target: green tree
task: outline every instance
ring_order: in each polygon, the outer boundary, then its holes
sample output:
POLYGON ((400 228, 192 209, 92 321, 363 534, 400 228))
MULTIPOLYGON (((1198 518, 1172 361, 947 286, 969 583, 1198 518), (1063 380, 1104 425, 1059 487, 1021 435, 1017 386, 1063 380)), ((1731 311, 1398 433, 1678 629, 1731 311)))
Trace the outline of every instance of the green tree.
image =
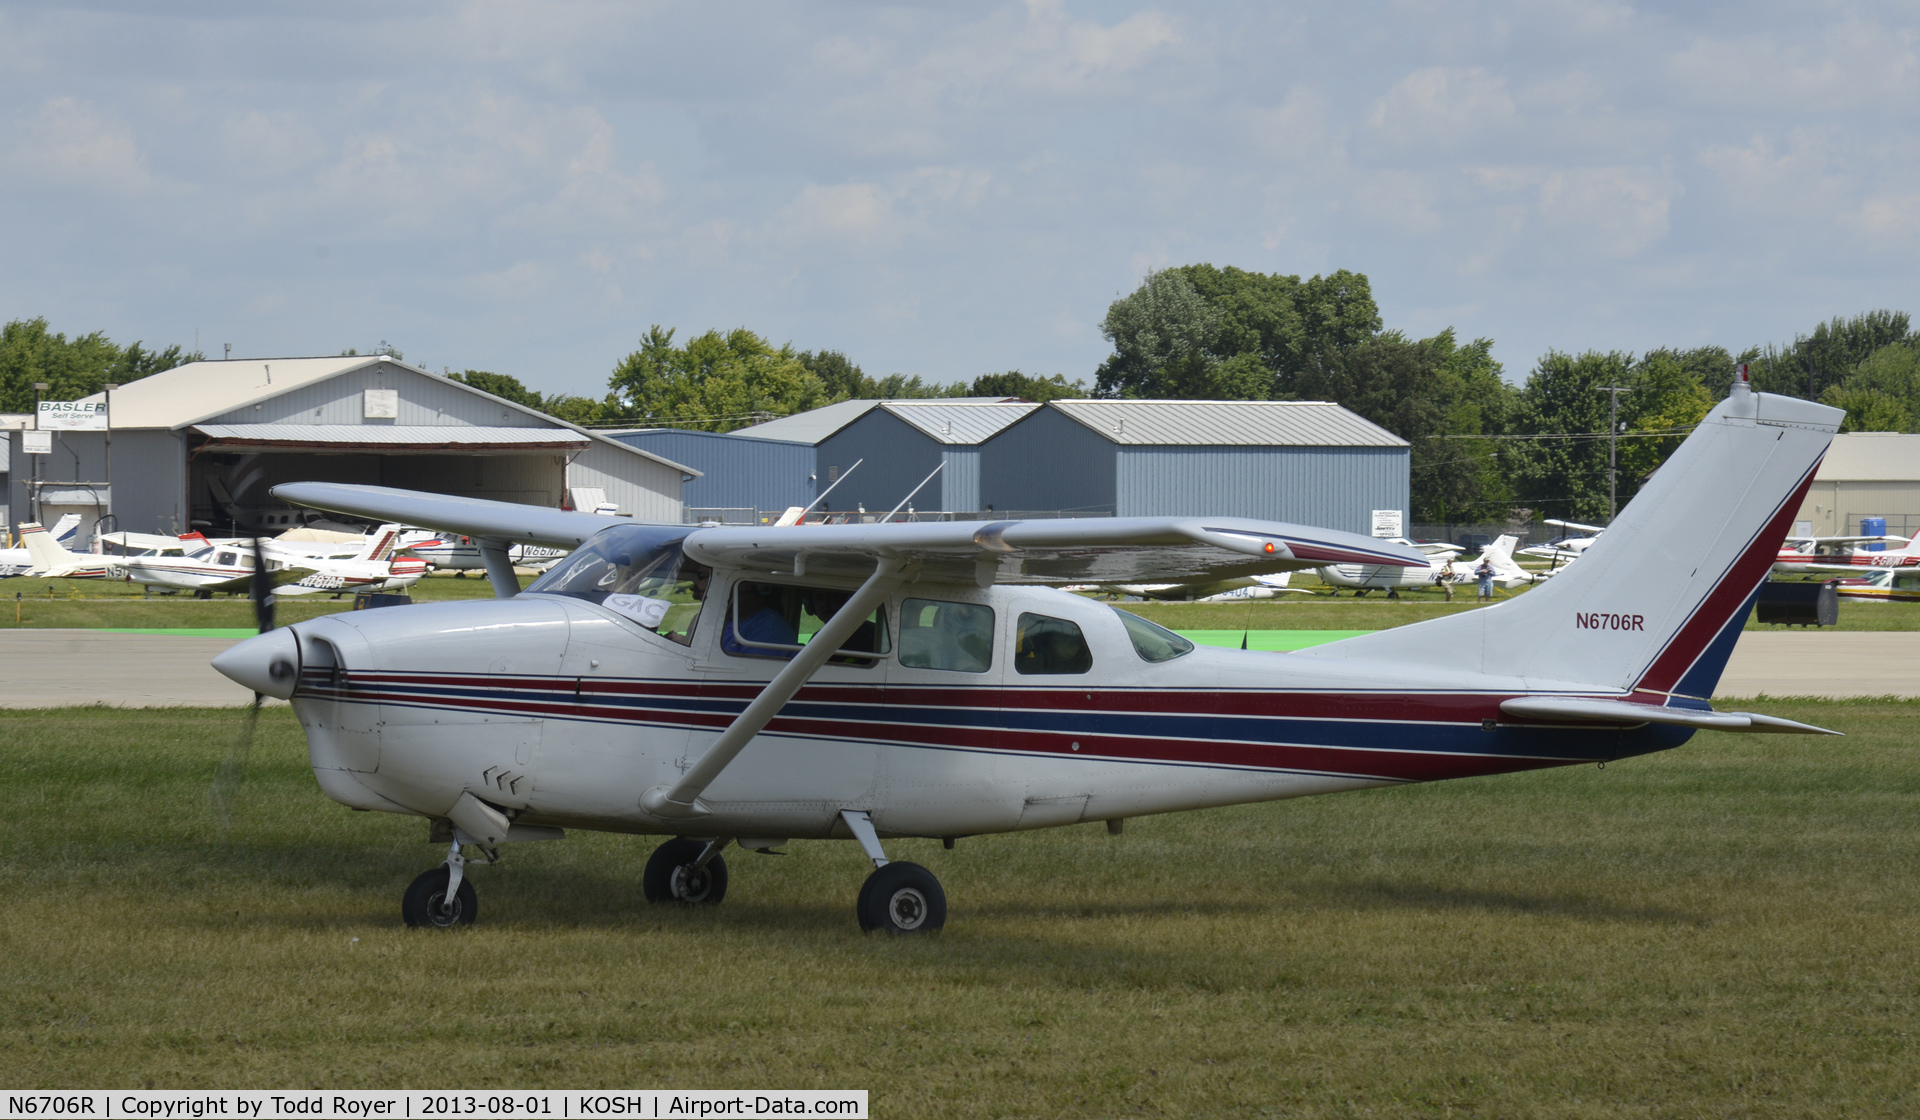
POLYGON ((1887 345, 1914 341, 1907 313, 1881 309, 1848 318, 1836 317, 1815 327, 1810 335, 1797 335, 1793 344, 1750 348, 1739 359, 1750 364, 1754 387, 1763 391, 1817 400, 1830 387, 1844 382, 1860 364, 1887 345))
POLYGON ((510 375, 469 369, 465 371, 448 374, 450 379, 470 386, 532 409, 545 411, 545 399, 539 393, 529 389, 518 379, 510 375))
POLYGON ((1913 429, 1914 418, 1920 418, 1920 342, 1908 340, 1883 346, 1857 365, 1844 381, 1826 390, 1820 398, 1824 403, 1848 409, 1849 415, 1843 430, 1909 431, 1913 429), (1902 421, 1902 412, 1909 418, 1902 421))
POLYGON ((1196 264, 1152 272, 1134 292, 1110 305, 1101 329, 1115 350, 1097 371, 1096 394, 1105 397, 1184 399, 1286 399, 1300 397, 1302 379, 1339 361, 1341 355, 1375 337, 1382 325, 1366 276, 1344 270, 1309 279, 1196 264))
POLYGON ((967 388, 964 383, 940 384, 926 382, 918 375, 893 374, 880 379, 870 378, 841 351, 806 351, 798 355, 799 362, 818 378, 827 389, 829 402, 851 399, 913 399, 966 396, 967 388))
POLYGON ((1501 465, 1501 446, 1497 441, 1454 438, 1463 435, 1498 435, 1504 428, 1516 395, 1491 356, 1491 341, 1483 338, 1461 347, 1450 330, 1420 342, 1391 331, 1349 347, 1331 349, 1300 382, 1309 397, 1333 400, 1410 442, 1411 509, 1415 520, 1437 522, 1504 518, 1512 504, 1513 490, 1501 465))
POLYGON ((1821 395, 1821 403, 1844 409, 1847 414, 1840 427, 1840 432, 1906 432, 1914 429, 1914 416, 1904 401, 1883 391, 1862 386, 1834 385, 1821 395))
POLYGON ((979 397, 1009 396, 1021 398, 1032 403, 1044 403, 1057 399, 1072 399, 1086 397, 1085 384, 1079 381, 1067 382, 1063 375, 1057 374, 1045 378, 1023 374, 1016 369, 1002 373, 984 374, 974 379, 968 395, 979 397))
POLYGON ((128 383, 200 358, 198 354, 184 353, 179 345, 153 352, 138 342, 122 348, 98 331, 68 339, 64 334, 50 331, 44 318, 10 321, 0 331, 0 411, 30 412, 34 399, 33 382, 47 382, 50 386, 42 400, 74 400, 100 392, 106 383, 128 383))
POLYGON ((786 415, 829 404, 831 397, 823 381, 806 367, 790 346, 776 347, 744 327, 727 332, 709 331, 676 348, 673 344, 674 330, 654 325, 637 349, 616 366, 609 380, 610 407, 605 418, 666 425, 698 426, 709 431, 730 431, 772 416, 786 415))

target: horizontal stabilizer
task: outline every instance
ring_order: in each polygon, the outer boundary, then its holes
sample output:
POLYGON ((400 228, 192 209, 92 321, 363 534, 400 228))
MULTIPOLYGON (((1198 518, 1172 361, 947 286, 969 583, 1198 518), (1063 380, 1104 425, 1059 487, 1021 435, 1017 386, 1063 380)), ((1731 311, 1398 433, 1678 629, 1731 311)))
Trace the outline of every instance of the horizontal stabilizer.
POLYGON ((1785 719, 1753 713, 1710 711, 1668 707, 1617 700, 1546 696, 1514 698, 1500 704, 1503 713, 1519 717, 1577 723, 1632 724, 1658 723, 1705 729, 1742 732, 1837 735, 1841 733, 1785 719))

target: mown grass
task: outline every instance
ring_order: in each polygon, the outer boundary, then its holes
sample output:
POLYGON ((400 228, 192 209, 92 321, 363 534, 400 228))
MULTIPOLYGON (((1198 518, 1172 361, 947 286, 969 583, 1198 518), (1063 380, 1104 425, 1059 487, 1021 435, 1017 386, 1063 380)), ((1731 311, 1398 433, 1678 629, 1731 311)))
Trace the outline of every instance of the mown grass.
POLYGON ((892 940, 858 934, 851 902, 866 868, 851 843, 796 843, 786 859, 734 853, 729 901, 701 911, 649 908, 637 887, 649 840, 588 834, 514 850, 503 866, 476 869, 482 924, 453 936, 403 930, 396 903, 406 881, 438 860, 421 822, 334 807, 314 789, 291 713, 267 712, 229 835, 218 834, 206 793, 236 725, 235 712, 80 710, 0 713, 7 777, 0 877, 0 1066, 18 1086, 499 1086, 868 1087, 877 1116, 1911 1116, 1919 1109, 1920 773, 1913 702, 1761 702, 1759 709, 1848 731, 1847 739, 1704 735, 1682 750, 1613 764, 1136 820, 1116 839, 1096 825, 958 843, 894 841, 891 853, 935 869, 952 900, 949 927, 935 938, 892 940))
MULTIPOLYGON (((225 628, 252 627, 254 620, 252 603, 246 595, 199 600, 188 594, 143 596, 140 586, 105 580, 70 580, 23 577, 0 582, 0 629, 21 628, 225 628)), ((417 582, 409 592, 416 601, 489 598, 493 594, 485 578, 430 577, 417 582)), ((351 594, 337 599, 327 595, 283 596, 276 599, 276 621, 283 625, 353 608, 351 594)), ((522 576, 523 585, 533 578, 522 576)))

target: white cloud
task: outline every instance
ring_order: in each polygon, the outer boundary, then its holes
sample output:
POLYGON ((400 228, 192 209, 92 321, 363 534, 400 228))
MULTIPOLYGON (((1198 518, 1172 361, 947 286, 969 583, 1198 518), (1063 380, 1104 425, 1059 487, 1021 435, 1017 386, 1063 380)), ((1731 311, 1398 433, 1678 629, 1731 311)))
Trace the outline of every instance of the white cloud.
POLYGON ((1507 124, 1517 115, 1505 81, 1481 68, 1466 69, 1436 67, 1419 70, 1398 81, 1373 107, 1367 122, 1392 144, 1451 146, 1507 124))
POLYGON ((67 96, 46 99, 36 113, 18 122, 4 145, 11 174, 24 179, 121 195, 144 195, 169 186, 151 172, 132 131, 125 123, 99 111, 92 103, 67 96))

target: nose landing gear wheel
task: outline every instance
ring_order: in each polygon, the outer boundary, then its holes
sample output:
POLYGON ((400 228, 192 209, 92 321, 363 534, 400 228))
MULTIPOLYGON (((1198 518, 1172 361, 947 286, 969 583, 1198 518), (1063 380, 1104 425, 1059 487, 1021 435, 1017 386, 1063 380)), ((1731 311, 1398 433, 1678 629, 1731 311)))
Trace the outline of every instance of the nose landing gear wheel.
POLYGON ((403 920, 408 927, 448 929, 472 924, 477 917, 477 896, 470 880, 463 879, 449 903, 447 889, 450 877, 450 869, 443 865, 424 873, 414 880, 403 895, 402 906, 403 920))
POLYGON ((715 854, 702 867, 698 861, 708 845, 704 842, 675 837, 660 845, 649 858, 643 874, 643 894, 652 903, 677 902, 692 904, 713 905, 721 902, 727 890, 728 875, 724 859, 715 854))
POLYGON ((863 884, 857 903, 858 920, 863 931, 883 931, 896 934, 913 934, 937 931, 944 925, 947 907, 943 889, 930 871, 914 863, 892 862, 874 871, 863 884))

